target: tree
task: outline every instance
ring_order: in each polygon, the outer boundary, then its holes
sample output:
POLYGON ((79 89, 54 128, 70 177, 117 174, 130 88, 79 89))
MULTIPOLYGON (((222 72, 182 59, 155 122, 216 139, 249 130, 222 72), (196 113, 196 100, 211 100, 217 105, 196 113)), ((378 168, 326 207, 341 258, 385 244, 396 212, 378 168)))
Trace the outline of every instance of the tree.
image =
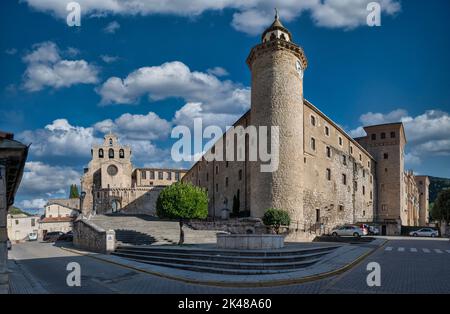
POLYGON ((191 185, 193 184, 178 182, 169 186, 162 190, 157 199, 156 208, 158 217, 179 220, 180 234, 179 245, 183 245, 184 241, 183 220, 188 219, 203 219, 207 217, 208 213, 208 197, 204 189, 191 185))
POLYGON ((270 207, 265 213, 262 219, 264 224, 271 227, 275 230, 276 234, 279 234, 280 226, 285 225, 286 226, 290 224, 290 217, 288 212, 282 210, 271 208, 270 207))
POLYGON ((70 191, 69 198, 73 199, 74 198, 79 198, 79 193, 78 188, 76 184, 72 184, 70 187, 70 191))
POLYGON ((435 201, 431 210, 431 215, 434 220, 449 222, 450 222, 450 189, 445 189, 447 190, 442 190, 438 195, 435 201))

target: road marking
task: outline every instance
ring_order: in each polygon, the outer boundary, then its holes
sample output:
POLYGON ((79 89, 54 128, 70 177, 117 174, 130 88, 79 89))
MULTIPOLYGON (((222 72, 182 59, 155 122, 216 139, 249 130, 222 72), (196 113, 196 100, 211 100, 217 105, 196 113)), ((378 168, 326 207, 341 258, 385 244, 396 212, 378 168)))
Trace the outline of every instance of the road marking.
POLYGON ((392 251, 393 248, 391 247, 387 247, 386 246, 385 251, 392 251))
POLYGON ((444 253, 439 249, 434 249, 435 252, 439 254, 444 253))
POLYGON ((422 249, 424 251, 422 252, 429 253, 430 253, 430 250, 426 248, 422 249))
POLYGON ((404 252, 405 250, 405 248, 401 247, 399 247, 398 250, 400 252, 404 252))
POLYGON ((417 252, 417 249, 415 248, 410 248, 410 251, 413 252, 417 252))

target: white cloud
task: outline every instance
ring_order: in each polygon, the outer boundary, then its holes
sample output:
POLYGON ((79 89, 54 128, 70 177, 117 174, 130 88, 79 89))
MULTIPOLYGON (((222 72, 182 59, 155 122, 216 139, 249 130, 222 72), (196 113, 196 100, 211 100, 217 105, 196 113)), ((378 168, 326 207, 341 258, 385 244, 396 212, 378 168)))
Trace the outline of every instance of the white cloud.
POLYGON ((26 163, 22 181, 20 187, 20 193, 25 194, 28 196, 36 196, 43 195, 48 193, 52 194, 56 194, 63 190, 67 190, 71 184, 79 184, 80 182, 81 173, 69 167, 53 166, 37 161, 31 161, 26 163))
POLYGON ((17 49, 15 48, 8 48, 10 49, 6 49, 5 52, 6 54, 11 55, 15 55, 17 53, 17 49))
MULTIPOLYGON (((78 0, 86 16, 129 15, 148 15, 161 14, 181 16, 197 16, 206 11, 221 11, 225 9, 230 9, 234 11, 233 18, 231 25, 237 30, 254 35, 259 33, 272 22, 274 5, 278 8, 283 21, 289 22, 298 18, 305 12, 309 13, 317 26, 333 28, 339 27, 347 29, 365 25, 367 14, 367 4, 373 0, 279 0, 274 2, 266 0, 223 0, 219 1, 205 0, 190 0, 187 6, 185 1, 171 0, 110 0, 106 1, 78 0)), ((65 20, 67 14, 66 5, 69 0, 24 0, 32 7, 37 10, 50 13, 65 20)), ((399 0, 379 0, 382 11, 385 15, 393 15, 399 12, 401 8, 399 0)))
POLYGON ((36 156, 85 156, 89 155, 90 149, 95 139, 93 134, 94 130, 92 127, 73 126, 65 119, 58 119, 41 129, 34 130, 32 131, 28 130, 18 134, 18 138, 25 143, 32 143, 31 148, 31 152, 36 156))
MULTIPOLYGON (((424 113, 414 117, 409 115, 407 111, 402 109, 398 109, 386 114, 380 113, 373 113, 371 112, 361 115, 360 122, 364 125, 372 125, 396 122, 403 122, 407 140, 407 147, 408 152, 405 156, 405 160, 409 165, 420 164, 422 157, 437 156, 450 156, 450 117, 449 113, 439 110, 429 110, 424 113)), ((362 125, 348 132, 353 137, 365 135, 362 125)))
POLYGON ((23 200, 18 203, 18 207, 22 209, 28 209, 26 210, 35 209, 41 209, 47 204, 47 200, 41 198, 37 198, 35 199, 27 200, 23 200))
POLYGON ((107 134, 110 130, 126 140, 154 140, 166 138, 170 133, 171 127, 171 123, 166 120, 161 118, 153 112, 150 112, 146 115, 125 113, 113 121, 114 120, 109 119, 98 122, 94 125, 94 129, 107 134))
POLYGON ((227 70, 221 67, 213 67, 215 68, 208 69, 207 72, 209 74, 217 76, 217 77, 228 76, 229 74, 227 70))
MULTIPOLYGON (((68 60, 62 59, 59 49, 55 43, 51 42, 43 42, 33 46, 33 51, 24 56, 23 60, 27 65, 23 78, 23 88, 28 91, 33 92, 41 90, 46 87, 55 88, 69 87, 76 84, 92 84, 98 82, 98 69, 84 60, 68 60)), ((78 54, 78 50, 74 48, 69 48, 67 52, 69 55, 78 54)))
POLYGON ((114 22, 110 22, 103 30, 105 33, 114 34, 119 28, 120 30, 120 24, 116 21, 112 21, 114 22))
POLYGON ((102 55, 99 57, 101 58, 103 62, 108 63, 108 64, 111 63, 115 62, 119 60, 119 57, 118 56, 102 55))
POLYGON ((183 99, 188 103, 201 103, 202 113, 229 114, 235 114, 242 113, 249 108, 250 96, 250 89, 239 84, 228 80, 222 81, 215 76, 207 73, 192 71, 182 62, 174 61, 151 67, 143 67, 136 70, 129 74, 126 78, 112 77, 107 80, 96 90, 102 97, 101 103, 105 105, 108 104, 133 104, 138 103, 141 97, 147 96, 150 101, 155 101, 170 98, 179 98, 183 99))

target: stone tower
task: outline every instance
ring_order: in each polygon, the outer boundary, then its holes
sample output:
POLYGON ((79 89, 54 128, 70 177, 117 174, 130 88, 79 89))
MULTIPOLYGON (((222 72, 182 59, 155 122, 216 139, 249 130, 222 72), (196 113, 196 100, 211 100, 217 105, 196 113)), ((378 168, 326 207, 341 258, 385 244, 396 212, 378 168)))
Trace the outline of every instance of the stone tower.
POLYGON ((82 191, 87 192, 83 204, 83 211, 86 215, 94 209, 94 199, 96 199, 97 193, 109 193, 110 189, 125 188, 132 188, 131 178, 133 167, 131 161, 131 148, 120 144, 116 135, 110 133, 105 135, 103 144, 99 145, 94 145, 91 150, 92 158, 88 166, 85 170, 81 182, 82 191))
POLYGON ((251 71, 252 78, 251 101, 251 124, 257 127, 264 126, 270 127, 279 126, 279 161, 278 170, 273 172, 260 172, 261 161, 251 162, 250 180, 251 184, 250 193, 251 217, 262 217, 266 209, 273 207, 289 211, 293 220, 302 221, 303 213, 303 169, 304 165, 303 122, 304 107, 303 100, 303 73, 307 66, 306 57, 302 49, 292 41, 292 34, 281 24, 277 13, 274 22, 262 33, 261 43, 253 47, 247 59, 247 64, 251 71))

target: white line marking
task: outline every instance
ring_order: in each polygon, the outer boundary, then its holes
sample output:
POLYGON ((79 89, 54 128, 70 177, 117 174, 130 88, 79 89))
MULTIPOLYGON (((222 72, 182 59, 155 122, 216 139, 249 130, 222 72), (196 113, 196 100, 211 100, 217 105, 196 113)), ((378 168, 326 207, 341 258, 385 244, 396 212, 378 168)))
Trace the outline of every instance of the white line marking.
POLYGON ((385 251, 392 251, 393 248, 391 247, 387 247, 386 246, 385 251))
POLYGON ((413 252, 417 252, 417 249, 415 248, 410 248, 410 251, 413 252))
POLYGON ((398 250, 400 252, 404 252, 405 250, 405 248, 401 247, 399 247, 398 250))
POLYGON ((424 251, 422 252, 429 253, 430 253, 430 250, 426 248, 422 249, 424 251))
POLYGON ((435 252, 439 254, 444 253, 439 249, 434 249, 435 252))

